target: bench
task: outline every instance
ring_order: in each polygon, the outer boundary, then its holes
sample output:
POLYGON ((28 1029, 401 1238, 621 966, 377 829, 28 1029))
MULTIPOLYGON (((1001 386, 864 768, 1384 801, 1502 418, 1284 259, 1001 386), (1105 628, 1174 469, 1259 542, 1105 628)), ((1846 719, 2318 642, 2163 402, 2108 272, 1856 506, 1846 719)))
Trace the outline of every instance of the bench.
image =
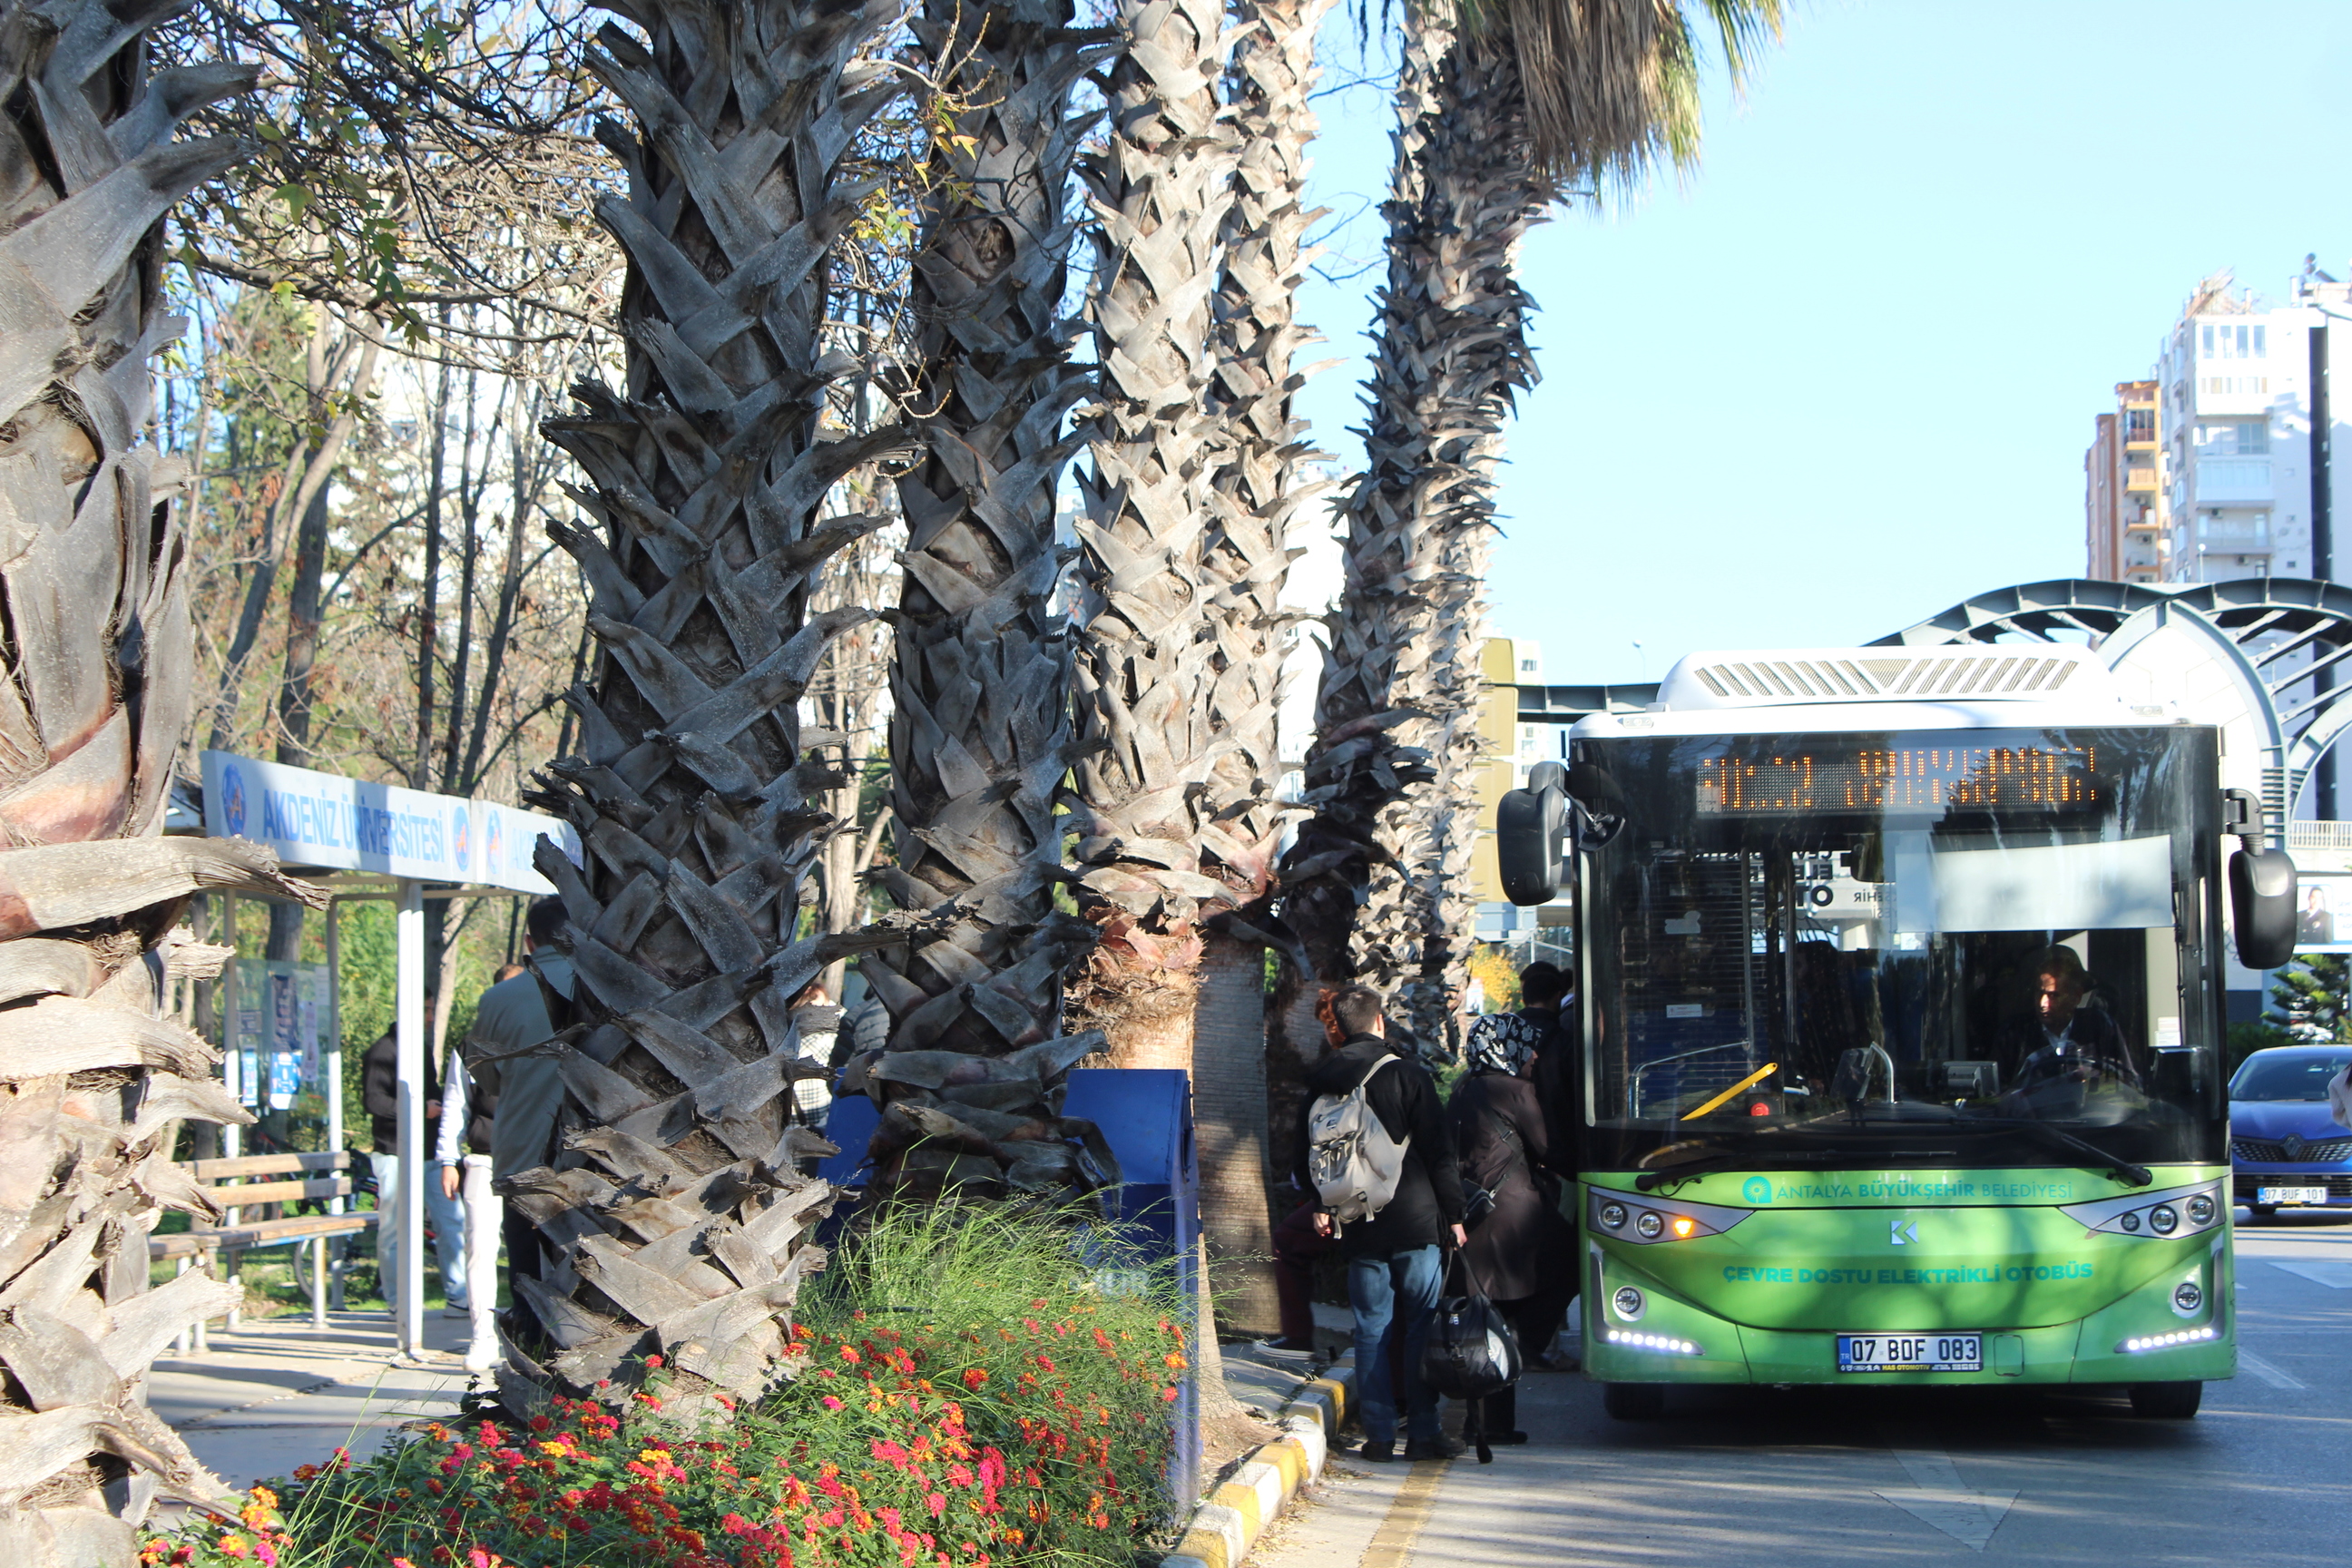
MULTIPOLYGON (((243 1253, 290 1244, 299 1250, 307 1244, 311 1249, 311 1320, 313 1328, 324 1329, 331 1282, 334 1308, 341 1309, 346 1260, 339 1245, 330 1263, 330 1242, 365 1231, 378 1220, 376 1213, 326 1213, 241 1223, 239 1211, 270 1204, 346 1200, 355 1193, 350 1152, 339 1151, 198 1159, 182 1167, 224 1213, 224 1222, 216 1226, 195 1222, 184 1232, 150 1237, 150 1259, 177 1258, 181 1273, 198 1258, 209 1266, 221 1258, 222 1278, 235 1281, 243 1253)), ((194 1328, 194 1349, 206 1350, 206 1325, 199 1321, 194 1328)), ((226 1317, 235 1329, 241 1313, 233 1307, 226 1317)), ((184 1355, 191 1345, 184 1333, 178 1347, 184 1355)))

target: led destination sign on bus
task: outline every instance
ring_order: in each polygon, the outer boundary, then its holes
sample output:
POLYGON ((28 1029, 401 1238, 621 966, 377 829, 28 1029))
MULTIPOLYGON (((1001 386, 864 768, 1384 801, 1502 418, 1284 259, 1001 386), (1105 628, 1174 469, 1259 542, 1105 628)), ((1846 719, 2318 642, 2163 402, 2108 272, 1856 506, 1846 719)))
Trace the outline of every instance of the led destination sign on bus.
POLYGON ((1696 813, 1701 816, 1845 810, 1901 813, 1969 810, 2066 813, 2095 805, 2101 800, 2092 747, 1931 746, 1832 750, 1814 744, 1772 758, 1725 757, 1702 760, 1697 770, 1696 813))

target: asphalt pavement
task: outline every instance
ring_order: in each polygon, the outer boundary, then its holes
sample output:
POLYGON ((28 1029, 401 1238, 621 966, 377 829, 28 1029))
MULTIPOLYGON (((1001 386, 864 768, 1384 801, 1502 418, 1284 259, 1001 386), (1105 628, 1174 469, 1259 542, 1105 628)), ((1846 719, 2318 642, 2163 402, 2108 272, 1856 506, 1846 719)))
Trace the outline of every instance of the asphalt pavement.
POLYGON ((2120 1394, 2013 1390, 1675 1390, 1663 1420, 1623 1424, 1602 1413, 1600 1387, 1574 1375, 1529 1374, 1518 1402, 1530 1446, 1496 1451, 1496 1461, 1375 1467, 1344 1459, 1253 1556, 1261 1568, 1901 1568, 1926 1563, 2288 1568, 2352 1562, 2352 1223, 2312 1215, 2247 1227, 2237 1234, 2241 1374, 2206 1387, 2202 1413, 2189 1422, 2137 1419, 2120 1394))

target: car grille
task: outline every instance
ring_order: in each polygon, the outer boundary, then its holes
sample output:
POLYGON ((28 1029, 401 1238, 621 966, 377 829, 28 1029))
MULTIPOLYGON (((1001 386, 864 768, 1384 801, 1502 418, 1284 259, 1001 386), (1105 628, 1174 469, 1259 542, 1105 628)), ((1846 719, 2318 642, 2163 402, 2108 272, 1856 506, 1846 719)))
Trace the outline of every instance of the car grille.
POLYGON ((2303 1142, 2297 1152, 2291 1155, 2285 1152, 2279 1141, 2241 1137, 2231 1140, 2232 1153, 2237 1159, 2267 1163, 2334 1163, 2352 1159, 2352 1138, 2303 1142))
POLYGON ((2352 1175, 2294 1175, 2281 1174, 2261 1175, 2239 1174, 2233 1180, 2233 1200, 2240 1205, 2250 1205, 2254 1201, 2258 1187, 2264 1185, 2325 1186, 2331 1199, 2352 1199, 2352 1175))

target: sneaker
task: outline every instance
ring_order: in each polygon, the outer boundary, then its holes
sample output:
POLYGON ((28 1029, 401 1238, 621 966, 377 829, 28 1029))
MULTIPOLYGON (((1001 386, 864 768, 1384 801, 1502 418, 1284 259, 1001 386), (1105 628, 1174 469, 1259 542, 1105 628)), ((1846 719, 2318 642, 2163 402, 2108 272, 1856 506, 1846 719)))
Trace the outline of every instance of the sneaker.
POLYGON ((1372 1441, 1365 1440, 1355 1456, 1368 1462, 1383 1464, 1394 1462, 1396 1457, 1393 1440, 1372 1441))
POLYGON ((445 1306, 441 1315, 447 1319, 466 1319, 471 1317, 471 1310, 468 1305, 459 1304, 449 1304, 445 1306))
POLYGON ((1281 1335, 1250 1342, 1245 1348, 1259 1355, 1284 1362, 1305 1363, 1314 1359, 1316 1353, 1312 1348, 1294 1348, 1281 1335))
POLYGON ((486 1373, 496 1368, 503 1359, 501 1351, 494 1341, 476 1340, 469 1346, 464 1357, 464 1367, 468 1373, 486 1373))
POLYGON ((1451 1460, 1465 1451, 1463 1444, 1442 1435, 1435 1438, 1408 1440, 1403 1451, 1403 1458, 1408 1463, 1433 1460, 1451 1460))

